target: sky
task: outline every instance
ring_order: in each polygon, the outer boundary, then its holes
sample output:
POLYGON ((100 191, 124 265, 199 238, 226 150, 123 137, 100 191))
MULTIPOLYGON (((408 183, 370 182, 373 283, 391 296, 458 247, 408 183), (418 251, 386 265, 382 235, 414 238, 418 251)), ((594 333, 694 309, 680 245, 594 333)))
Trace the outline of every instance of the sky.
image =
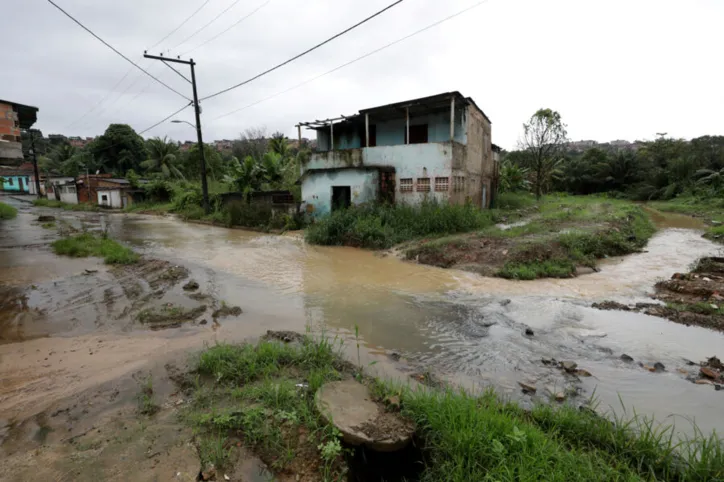
MULTIPOLYGON (((235 139, 248 128, 262 128, 297 138, 297 122, 355 114, 360 109, 456 90, 474 99, 492 121, 493 142, 508 150, 516 147, 524 122, 540 107, 560 111, 571 140, 593 139, 598 141, 652 139, 662 132, 679 139, 724 133, 724 28, 724 0, 488 0, 463 14, 329 74, 320 75, 474 5, 480 0, 405 0, 377 18, 292 63, 228 93, 201 102, 204 140, 235 139)), ((195 59, 200 98, 241 82, 305 50, 393 2, 389 0, 161 0, 53 0, 111 45, 177 91, 191 98, 191 85, 161 63, 143 58, 143 51, 195 59), (161 43, 156 45, 206 2, 197 14, 161 43), (247 15, 245 19, 212 41, 205 43, 247 15)), ((101 134, 110 123, 128 123, 140 133, 189 102, 142 73, 85 31, 45 0, 21 0, 3 6, 3 47, 0 53, 0 98, 39 107, 37 127, 47 134, 93 136, 101 134)), ((183 140, 196 140, 191 126, 166 122, 143 134, 183 140)), ((176 119, 195 122, 192 108, 177 114, 176 119)))

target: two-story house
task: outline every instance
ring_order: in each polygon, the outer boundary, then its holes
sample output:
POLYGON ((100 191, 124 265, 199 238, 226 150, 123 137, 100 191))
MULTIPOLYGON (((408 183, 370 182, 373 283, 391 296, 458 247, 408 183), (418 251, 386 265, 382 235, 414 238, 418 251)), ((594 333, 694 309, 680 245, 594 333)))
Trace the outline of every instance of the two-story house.
POLYGON ((22 164, 24 159, 22 147, 21 130, 30 128, 36 121, 38 108, 0 99, 0 165, 15 166, 22 164))
POLYGON ((465 97, 457 91, 361 110, 355 115, 297 124, 300 141, 302 127, 315 130, 317 135, 317 148, 301 169, 302 198, 307 210, 317 216, 326 214, 337 208, 369 202, 383 202, 417 204, 427 200, 459 204, 469 202, 481 208, 489 207, 494 172, 490 120, 471 98, 465 97))

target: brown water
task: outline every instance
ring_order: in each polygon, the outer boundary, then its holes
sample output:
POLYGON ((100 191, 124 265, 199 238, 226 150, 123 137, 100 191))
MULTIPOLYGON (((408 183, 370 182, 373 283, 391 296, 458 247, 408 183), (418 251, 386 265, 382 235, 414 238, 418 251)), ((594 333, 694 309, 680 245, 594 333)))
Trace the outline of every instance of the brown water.
MULTIPOLYGON (((412 264, 372 252, 348 248, 306 246, 299 235, 275 236, 194 224, 153 216, 51 212, 78 226, 106 227, 112 236, 134 245, 141 252, 187 266, 202 286, 208 286, 214 295, 245 310, 240 320, 223 323, 212 335, 208 328, 185 331, 184 336, 206 340, 236 340, 272 329, 313 329, 346 339, 353 352, 355 327, 365 348, 361 353, 363 363, 378 359, 395 350, 414 363, 467 386, 493 385, 517 398, 517 381, 536 381, 541 394, 545 386, 557 390, 569 384, 559 373, 542 366, 540 358, 572 359, 595 375, 582 381, 583 396, 596 393, 603 407, 619 408, 619 394, 627 406, 661 418, 679 416, 694 419, 703 430, 724 430, 724 420, 720 418, 722 395, 710 387, 691 384, 676 370, 685 366, 684 358, 698 361, 713 355, 724 356, 724 334, 696 327, 687 327, 642 314, 602 311, 589 308, 592 302, 605 299, 629 301, 645 300, 655 281, 685 269, 699 257, 719 252, 719 248, 701 237, 701 224, 691 218, 651 212, 660 229, 642 253, 602 261, 600 272, 574 279, 517 282, 412 264), (669 371, 657 375, 617 360, 623 352, 645 363, 663 362, 669 371), (527 326, 536 331, 533 338, 522 335, 527 326)), ((37 241, 39 228, 25 228, 31 214, 24 214, 16 221, 17 231, 3 231, 0 240, 0 280, 6 283, 27 282, 37 276, 52 279, 64 276, 64 265, 37 241), (29 261, 53 258, 49 273, 29 261), (23 242, 40 246, 13 248, 23 242)), ((673 419, 682 431, 690 431, 686 419, 673 419)), ((141 337, 167 340, 175 335, 148 334, 141 337)), ((385 363, 373 366, 384 373, 385 363)))

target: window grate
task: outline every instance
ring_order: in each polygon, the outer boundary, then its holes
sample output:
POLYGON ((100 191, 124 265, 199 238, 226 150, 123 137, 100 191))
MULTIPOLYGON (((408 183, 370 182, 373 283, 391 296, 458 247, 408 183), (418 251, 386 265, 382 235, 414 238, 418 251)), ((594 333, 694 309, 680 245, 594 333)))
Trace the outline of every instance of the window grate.
POLYGON ((418 178, 417 181, 417 192, 430 192, 430 178, 418 178))
POLYGON ((400 181, 400 192, 413 192, 413 179, 411 178, 401 178, 400 181))
POLYGON ((449 178, 447 177, 436 177, 435 180, 435 192, 445 192, 449 191, 449 178))

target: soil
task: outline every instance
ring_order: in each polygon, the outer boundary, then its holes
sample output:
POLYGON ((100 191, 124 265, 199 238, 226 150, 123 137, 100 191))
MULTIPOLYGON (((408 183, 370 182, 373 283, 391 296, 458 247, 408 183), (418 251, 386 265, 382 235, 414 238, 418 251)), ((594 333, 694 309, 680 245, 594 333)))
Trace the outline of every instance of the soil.
POLYGON ((237 316, 241 315, 242 311, 240 307, 236 306, 230 307, 232 306, 223 305, 212 313, 212 318, 215 320, 219 318, 223 318, 231 316, 237 316))
POLYGON ((286 343, 302 343, 305 337, 301 334, 293 331, 278 331, 268 330, 266 334, 261 338, 264 340, 277 340, 282 341, 286 343))
POLYGON ((651 297, 667 304, 645 303, 638 303, 634 305, 626 305, 613 301, 606 301, 592 304, 594 308, 605 310, 634 311, 667 319, 687 326, 695 325, 720 331, 724 331, 724 258, 714 257, 706 257, 699 260, 694 270, 688 273, 675 273, 670 280, 661 281, 655 284, 655 292, 651 297))
POLYGON ((139 313, 138 318, 140 322, 154 330, 180 326, 183 322, 191 322, 195 320, 206 312, 207 306, 203 305, 190 309, 185 309, 171 305, 167 305, 160 309, 150 308, 139 313))

